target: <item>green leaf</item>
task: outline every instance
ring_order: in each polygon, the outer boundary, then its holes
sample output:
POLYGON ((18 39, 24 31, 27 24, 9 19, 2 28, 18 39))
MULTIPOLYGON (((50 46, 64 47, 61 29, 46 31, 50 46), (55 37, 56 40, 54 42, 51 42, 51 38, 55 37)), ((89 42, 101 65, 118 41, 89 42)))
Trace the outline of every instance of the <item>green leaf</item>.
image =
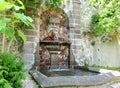
POLYGON ((16 5, 14 5, 15 10, 17 11, 21 9, 23 9, 24 11, 25 8, 22 2, 23 1, 17 0, 18 4, 20 4, 20 6, 16 5))
POLYGON ((8 36, 14 40, 17 41, 17 40, 14 33, 14 29, 10 27, 9 26, 6 30, 6 32, 7 36, 8 36))
POLYGON ((2 10, 11 9, 14 5, 8 2, 4 1, 0 2, 0 10, 2 10))
POLYGON ((30 26, 34 27, 32 23, 30 23, 34 21, 28 16, 23 15, 25 14, 18 13, 14 13, 15 17, 17 17, 19 19, 28 26, 30 26))
POLYGON ((21 5, 21 9, 25 9, 25 8, 22 1, 18 0, 16 1, 21 5))
POLYGON ((2 78, 1 80, 0 78, 0 84, 4 84, 2 83, 6 82, 6 80, 2 78))
POLYGON ((0 33, 3 33, 5 30, 6 24, 7 23, 2 21, 4 20, 0 20, 0 33))
POLYGON ((11 18, 5 18, 4 17, 3 22, 7 23, 11 22, 11 18))
POLYGON ((8 82, 4 84, 4 88, 13 88, 10 84, 9 82, 8 82))
POLYGON ((26 38, 26 37, 22 31, 20 30, 18 30, 18 34, 22 39, 24 43, 25 43, 27 39, 26 38))
POLYGON ((3 2, 5 0, 0 0, 0 2, 3 2))
POLYGON ((14 5, 15 10, 17 11, 21 9, 21 7, 16 5, 14 5))
POLYGON ((29 22, 33 22, 33 19, 31 17, 27 16, 26 17, 29 22))

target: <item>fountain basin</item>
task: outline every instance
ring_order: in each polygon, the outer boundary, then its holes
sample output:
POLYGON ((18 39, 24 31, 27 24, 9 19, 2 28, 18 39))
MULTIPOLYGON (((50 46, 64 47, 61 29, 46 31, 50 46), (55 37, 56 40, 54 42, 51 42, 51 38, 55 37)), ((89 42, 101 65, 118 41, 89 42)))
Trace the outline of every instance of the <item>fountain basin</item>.
POLYGON ((93 71, 97 71, 100 72, 101 70, 101 74, 90 76, 60 76, 52 77, 48 77, 40 72, 36 70, 31 70, 30 73, 37 82, 40 86, 41 85, 42 88, 68 88, 66 87, 71 88, 83 88, 87 86, 90 86, 90 88, 95 88, 91 86, 94 86, 101 85, 114 81, 114 82, 116 81, 120 81, 120 72, 108 70, 101 69, 97 69, 89 68, 90 69, 93 71))
POLYGON ((91 76, 99 74, 98 72, 94 72, 82 70, 74 69, 50 69, 48 70, 41 70, 40 72, 47 76, 48 77, 52 77, 65 76, 91 76))

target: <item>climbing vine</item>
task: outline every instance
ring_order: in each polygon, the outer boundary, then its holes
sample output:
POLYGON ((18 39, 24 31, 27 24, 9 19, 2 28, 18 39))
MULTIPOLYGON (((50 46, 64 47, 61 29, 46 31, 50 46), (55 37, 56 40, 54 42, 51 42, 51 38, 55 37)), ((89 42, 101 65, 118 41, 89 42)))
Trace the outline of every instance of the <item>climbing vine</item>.
POLYGON ((116 28, 117 30, 119 26, 120 28, 120 1, 118 0, 90 0, 90 5, 96 8, 97 9, 97 13, 92 16, 92 26, 95 26, 93 27, 92 28, 93 32, 98 36, 101 36, 106 33, 110 33, 116 31, 116 28))

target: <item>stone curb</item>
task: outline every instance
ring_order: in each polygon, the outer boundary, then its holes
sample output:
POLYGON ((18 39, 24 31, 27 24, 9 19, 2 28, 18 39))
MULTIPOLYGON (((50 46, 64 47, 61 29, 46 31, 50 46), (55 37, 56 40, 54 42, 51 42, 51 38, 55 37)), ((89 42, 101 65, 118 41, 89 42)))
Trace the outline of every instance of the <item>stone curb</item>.
POLYGON ((92 86, 105 84, 109 82, 116 81, 120 81, 120 72, 110 70, 100 69, 92 68, 88 68, 89 70, 97 72, 101 72, 101 74, 93 76, 86 76, 88 77, 80 76, 68 76, 52 77, 48 77, 44 75, 36 70, 31 70, 30 73, 37 82, 37 83, 43 87, 43 88, 50 87, 59 87, 57 86, 62 87, 68 87, 72 86, 77 87, 82 86, 86 87, 84 86, 92 86))

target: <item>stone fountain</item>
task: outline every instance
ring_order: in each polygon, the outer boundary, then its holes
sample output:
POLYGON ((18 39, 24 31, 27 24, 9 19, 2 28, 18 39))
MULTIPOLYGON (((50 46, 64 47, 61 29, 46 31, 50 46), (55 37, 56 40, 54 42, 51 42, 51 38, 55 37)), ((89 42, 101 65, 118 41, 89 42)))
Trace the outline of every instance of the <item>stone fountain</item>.
POLYGON ((54 10, 56 9, 50 9, 46 11, 41 15, 42 22, 40 32, 40 40, 39 45, 40 45, 39 49, 40 59, 40 69, 61 68, 70 68, 70 44, 72 44, 68 41, 69 25, 66 25, 70 23, 67 23, 68 21, 67 17, 62 9, 54 10))

